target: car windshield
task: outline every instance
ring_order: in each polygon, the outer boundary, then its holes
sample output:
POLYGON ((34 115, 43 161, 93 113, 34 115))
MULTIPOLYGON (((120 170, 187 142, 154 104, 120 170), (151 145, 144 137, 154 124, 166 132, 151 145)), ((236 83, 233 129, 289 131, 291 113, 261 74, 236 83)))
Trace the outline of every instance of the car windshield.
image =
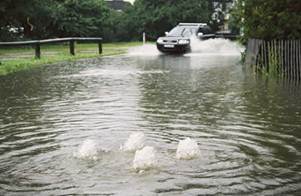
POLYGON ((168 36, 176 36, 187 37, 191 37, 191 36, 196 34, 197 28, 198 27, 184 26, 177 26, 171 30, 168 34, 168 36))

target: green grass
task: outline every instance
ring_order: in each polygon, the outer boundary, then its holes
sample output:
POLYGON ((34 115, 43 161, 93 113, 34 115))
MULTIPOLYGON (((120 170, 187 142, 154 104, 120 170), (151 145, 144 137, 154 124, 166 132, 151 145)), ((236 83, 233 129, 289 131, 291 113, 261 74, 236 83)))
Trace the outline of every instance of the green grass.
POLYGON ((93 58, 105 56, 118 55, 126 53, 130 47, 138 46, 142 44, 138 42, 128 42, 124 43, 107 43, 103 44, 103 52, 100 56, 98 53, 98 48, 97 44, 76 44, 76 56, 69 55, 69 47, 67 44, 55 45, 42 45, 41 50, 41 59, 34 59, 34 48, 29 47, 11 48, 0 48, 0 75, 5 75, 19 71, 34 68, 43 65, 47 64, 51 64, 59 62, 70 61, 75 61, 79 59, 93 58))

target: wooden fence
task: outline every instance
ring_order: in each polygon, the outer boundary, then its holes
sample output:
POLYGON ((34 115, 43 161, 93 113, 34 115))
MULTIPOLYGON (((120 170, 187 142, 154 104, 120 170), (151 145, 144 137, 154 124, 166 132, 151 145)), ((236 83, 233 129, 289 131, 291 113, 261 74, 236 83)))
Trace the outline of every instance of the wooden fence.
POLYGON ((273 75, 291 79, 301 80, 301 40, 276 40, 268 41, 257 39, 249 39, 247 47, 245 63, 249 65, 253 66, 255 71, 265 72, 273 75))
POLYGON ((41 58, 41 45, 45 44, 56 43, 60 43, 69 42, 69 47, 70 53, 71 55, 75 55, 75 43, 79 41, 80 42, 93 42, 98 43, 98 51, 100 55, 102 52, 102 38, 86 38, 74 37, 72 38, 60 38, 54 39, 38 40, 28 41, 8 42, 0 42, 0 47, 4 47, 23 46, 34 46, 35 48, 35 58, 41 58))

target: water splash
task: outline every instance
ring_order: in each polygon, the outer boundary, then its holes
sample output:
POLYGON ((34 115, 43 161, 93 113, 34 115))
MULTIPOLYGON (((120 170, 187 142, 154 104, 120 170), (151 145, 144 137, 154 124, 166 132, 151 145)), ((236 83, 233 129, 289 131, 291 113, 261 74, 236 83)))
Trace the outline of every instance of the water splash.
MULTIPOLYGON (((187 56, 205 55, 203 54, 210 55, 233 55, 237 56, 241 54, 244 50, 244 47, 237 42, 233 41, 227 39, 219 38, 204 40, 200 40, 196 37, 192 37, 191 40, 191 52, 190 52, 184 55, 187 56)), ((163 53, 159 52, 156 47, 156 44, 144 44, 144 45, 137 47, 136 47, 129 49, 128 55, 133 56, 156 56, 163 55, 163 53)))
POLYGON ((149 146, 147 146, 142 149, 137 151, 136 150, 135 157, 133 162, 133 166, 135 170, 141 171, 153 168, 157 166, 156 152, 154 148, 149 146))
POLYGON ((143 45, 138 47, 130 48, 128 52, 129 55, 132 56, 157 56, 161 54, 157 49, 155 44, 145 44, 143 45))
POLYGON ((239 43, 226 39, 219 38, 204 40, 202 41, 196 38, 192 38, 191 41, 191 47, 192 51, 191 54, 187 54, 189 55, 198 54, 212 54, 217 55, 215 54, 222 55, 240 55, 242 51, 243 53, 244 48, 239 43))
POLYGON ((88 139, 82 143, 78 149, 77 153, 74 155, 79 158, 86 159, 97 160, 98 152, 99 154, 99 149, 97 144, 94 140, 88 139))
POLYGON ((120 149, 124 151, 128 151, 133 152, 140 149, 144 147, 145 140, 145 136, 144 133, 140 132, 135 132, 130 135, 128 139, 125 143, 120 149))
POLYGON ((198 145, 196 141, 192 139, 188 138, 184 139, 186 140, 181 140, 178 145, 176 153, 176 158, 179 159, 183 159, 187 160, 195 158, 199 156, 200 152, 199 146, 198 145))

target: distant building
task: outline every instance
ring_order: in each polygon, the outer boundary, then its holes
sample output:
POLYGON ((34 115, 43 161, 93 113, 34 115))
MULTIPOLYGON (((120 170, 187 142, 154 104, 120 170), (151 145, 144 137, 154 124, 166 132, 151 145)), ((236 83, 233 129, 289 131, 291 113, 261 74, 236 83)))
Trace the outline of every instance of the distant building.
POLYGON ((131 6, 131 3, 127 2, 128 1, 118 0, 106 0, 105 2, 108 4, 109 8, 110 8, 117 11, 123 11, 127 8, 125 7, 131 6))
POLYGON ((223 30, 228 31, 229 29, 229 20, 230 16, 229 11, 230 13, 231 7, 232 9, 235 3, 235 0, 211 0, 214 11, 213 16, 212 14, 212 19, 218 22, 223 21, 223 24, 224 25, 220 26, 220 30, 223 30))

